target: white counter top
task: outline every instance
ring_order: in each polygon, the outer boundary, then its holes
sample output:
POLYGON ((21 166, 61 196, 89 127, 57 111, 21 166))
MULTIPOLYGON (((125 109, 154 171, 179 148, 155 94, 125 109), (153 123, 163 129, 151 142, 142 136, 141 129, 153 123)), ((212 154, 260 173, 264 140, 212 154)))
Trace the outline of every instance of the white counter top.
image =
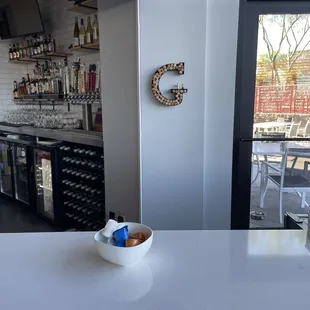
POLYGON ((0 234, 0 309, 7 310, 29 309, 34 310, 64 309, 73 310, 101 309, 106 310, 189 310, 211 309, 266 310, 309 309, 310 267, 310 255, 307 246, 307 231, 210 231, 182 232, 172 231, 170 232, 155 232, 153 245, 150 251, 142 261, 131 267, 126 268, 115 266, 104 261, 96 253, 93 238, 94 233, 51 233, 29 234, 0 234))

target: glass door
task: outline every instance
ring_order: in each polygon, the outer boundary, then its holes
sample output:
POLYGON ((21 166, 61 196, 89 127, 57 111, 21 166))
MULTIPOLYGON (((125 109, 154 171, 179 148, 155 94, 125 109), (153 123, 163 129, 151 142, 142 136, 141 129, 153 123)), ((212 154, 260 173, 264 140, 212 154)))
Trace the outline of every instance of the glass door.
POLYGON ((245 16, 241 16, 242 21, 241 38, 238 50, 237 84, 236 95, 233 183, 232 228, 239 229, 255 228, 260 229, 283 228, 283 215, 288 212, 298 214, 306 214, 306 207, 310 205, 310 181, 308 181, 309 169, 306 158, 310 158, 309 148, 310 134, 310 3, 299 1, 247 1, 245 5, 245 16), (293 182, 305 178, 302 185, 293 182), (292 157, 290 149, 296 150, 292 157), (303 154, 303 156, 294 156, 294 154, 303 154))
POLYGON ((14 193, 13 191, 12 172, 12 151, 11 147, 7 144, 3 143, 0 142, 0 192, 11 197, 13 197, 14 193))
POLYGON ((54 220, 54 203, 53 199, 52 164, 51 153, 45 151, 35 150, 35 174, 37 197, 37 204, 38 212, 44 216, 50 219, 54 220))
POLYGON ((15 194, 15 198, 18 200, 27 204, 29 204, 29 175, 28 171, 27 152, 27 147, 21 146, 17 146, 13 147, 13 166, 14 174, 15 194))

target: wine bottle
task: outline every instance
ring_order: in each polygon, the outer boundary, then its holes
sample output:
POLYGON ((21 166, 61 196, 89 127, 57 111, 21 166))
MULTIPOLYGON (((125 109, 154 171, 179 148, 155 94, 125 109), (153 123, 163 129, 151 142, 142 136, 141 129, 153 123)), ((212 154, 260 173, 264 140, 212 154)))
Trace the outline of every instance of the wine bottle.
POLYGON ((34 49, 33 42, 34 41, 30 40, 30 45, 29 49, 30 53, 30 57, 32 57, 34 54, 34 49))
POLYGON ((19 59, 21 58, 21 47, 19 43, 17 43, 16 48, 17 46, 16 51, 16 58, 19 59))
POLYGON ((23 58, 26 58, 27 56, 27 43, 28 42, 24 41, 23 46, 23 50, 22 55, 23 53, 23 58))
POLYGON ((40 50, 42 54, 44 51, 44 41, 43 36, 40 36, 40 50))
POLYGON ((85 20, 81 19, 81 24, 79 34, 79 41, 80 45, 85 45, 86 37, 86 33, 84 25, 84 21, 85 20))
POLYGON ((86 33, 86 42, 87 44, 91 44, 93 41, 93 29, 92 29, 90 16, 88 16, 88 21, 86 33))
POLYGON ((95 14, 94 17, 94 21, 92 26, 93 34, 93 43, 98 43, 99 41, 99 27, 97 19, 97 14, 95 14))
POLYGON ((30 57, 30 42, 31 41, 27 40, 26 51, 26 57, 30 57))
POLYGON ((52 41, 51 34, 49 34, 48 41, 48 50, 49 54, 51 52, 53 52, 52 45, 52 41))
POLYGON ((14 43, 13 45, 13 50, 12 48, 13 52, 13 59, 16 59, 16 47, 14 43))
POLYGON ((45 35, 44 45, 43 46, 43 50, 44 52, 48 52, 48 41, 46 36, 45 35))
POLYGON ((41 39, 37 38, 36 43, 37 55, 40 55, 42 53, 41 48, 40 40, 41 39))
POLYGON ((12 45, 9 45, 9 59, 12 60, 13 60, 13 50, 12 45))
POLYGON ((34 38, 33 43, 33 55, 37 55, 37 42, 36 38, 34 38))
POLYGON ((18 82, 14 81, 13 94, 14 99, 18 98, 18 94, 17 83, 18 82))
POLYGON ((80 41, 79 34, 80 36, 80 31, 78 23, 78 17, 75 17, 75 22, 73 36, 73 45, 74 47, 78 47, 80 45, 80 41))

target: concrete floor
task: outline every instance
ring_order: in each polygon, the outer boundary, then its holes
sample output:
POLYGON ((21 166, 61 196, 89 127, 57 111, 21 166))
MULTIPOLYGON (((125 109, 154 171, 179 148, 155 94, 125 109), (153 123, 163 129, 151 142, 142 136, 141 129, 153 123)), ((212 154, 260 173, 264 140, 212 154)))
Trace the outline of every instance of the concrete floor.
POLYGON ((58 231, 54 226, 47 221, 41 218, 36 214, 30 210, 30 208, 26 206, 5 198, 0 197, 0 233, 9 233, 32 232, 53 232, 58 231))
MULTIPOLYGON (((250 228, 279 228, 283 227, 283 224, 280 224, 279 207, 279 190, 277 186, 269 180, 268 184, 268 188, 265 199, 265 205, 264 209, 259 208, 260 198, 260 173, 259 176, 251 188, 251 211, 261 211, 267 214, 264 220, 250 220, 250 228)), ((283 193, 283 215, 287 212, 302 214, 307 213, 307 208, 303 209, 301 207, 301 198, 295 193, 283 193)), ((253 171, 252 175, 255 176, 257 169, 256 165, 253 165, 253 171)), ((309 193, 306 200, 310 206, 310 193, 309 193)))

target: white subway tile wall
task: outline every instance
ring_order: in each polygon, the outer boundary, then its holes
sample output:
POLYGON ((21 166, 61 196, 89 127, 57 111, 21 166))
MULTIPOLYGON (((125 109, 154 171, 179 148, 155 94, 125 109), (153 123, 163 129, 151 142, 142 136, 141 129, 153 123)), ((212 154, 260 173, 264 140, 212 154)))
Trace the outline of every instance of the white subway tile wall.
MULTIPOLYGON (((53 38, 56 40, 56 48, 58 52, 67 51, 73 40, 74 17, 84 18, 84 24, 87 20, 87 15, 81 15, 65 10, 71 3, 65 0, 38 0, 46 34, 51 33, 53 38)), ((15 80, 19 81, 24 76, 25 78, 28 72, 31 75, 35 66, 31 64, 17 64, 8 62, 8 51, 9 45, 20 40, 18 37, 17 39, 7 40, 1 40, 0 43, 0 120, 2 122, 7 111, 17 108, 12 100, 13 82, 15 80)), ((80 57, 82 62, 87 64, 94 63, 100 67, 100 56, 99 52, 92 52, 88 53, 83 51, 84 52, 74 52, 73 56, 68 57, 69 66, 77 57, 80 57)), ((81 118, 82 116, 82 106, 72 106, 71 111, 78 113, 81 118)), ((95 113, 100 106, 93 106, 93 112, 95 113)), ((53 61, 63 61, 63 58, 58 58, 53 61)), ((93 22, 93 15, 90 16, 93 22)), ((65 111, 66 106, 62 107, 65 111)))

